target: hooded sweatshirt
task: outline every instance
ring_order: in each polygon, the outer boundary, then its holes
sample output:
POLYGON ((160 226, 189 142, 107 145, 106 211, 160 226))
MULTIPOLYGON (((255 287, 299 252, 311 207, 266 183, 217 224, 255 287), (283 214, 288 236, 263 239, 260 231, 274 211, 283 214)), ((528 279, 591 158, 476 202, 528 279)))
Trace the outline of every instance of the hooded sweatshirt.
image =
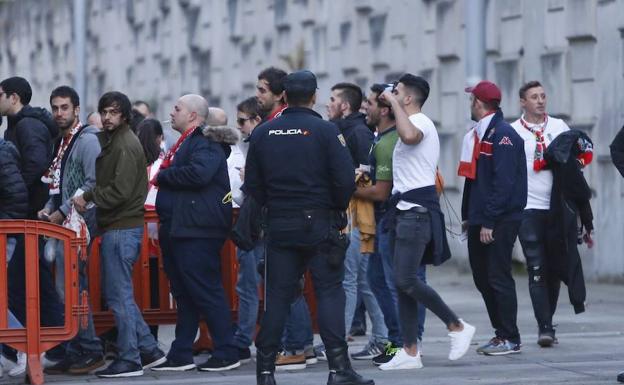
POLYGON ((48 186, 41 181, 41 177, 47 170, 53 158, 54 140, 59 135, 59 130, 50 113, 46 109, 25 105, 16 115, 8 117, 8 127, 4 135, 4 139, 13 143, 21 155, 20 169, 28 190, 28 201, 29 205, 28 218, 36 219, 38 211, 43 208, 48 198, 48 186))

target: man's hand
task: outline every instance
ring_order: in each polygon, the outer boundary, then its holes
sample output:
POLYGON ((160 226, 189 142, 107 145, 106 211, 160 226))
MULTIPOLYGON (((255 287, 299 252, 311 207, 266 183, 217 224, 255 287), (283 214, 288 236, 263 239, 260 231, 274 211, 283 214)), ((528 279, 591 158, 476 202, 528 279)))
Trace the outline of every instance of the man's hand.
POLYGON ((83 213, 86 211, 87 202, 86 201, 83 197, 83 195, 81 195, 73 198, 72 197, 72 201, 78 211, 78 212, 83 213))
POLYGON ((48 220, 53 223, 60 225, 63 223, 64 219, 64 215, 58 210, 56 211, 50 215, 49 214, 48 220))
POLYGON ((40 220, 48 221, 49 219, 50 210, 47 208, 43 208, 45 209, 39 210, 37 215, 40 220))
POLYGON ((480 241, 485 244, 489 244, 493 242, 494 241, 493 234, 493 230, 488 228, 482 227, 480 233, 480 241))
POLYGON ((379 96, 379 100, 381 101, 385 101, 390 104, 392 105, 395 102, 397 102, 396 96, 390 91, 386 90, 379 96))

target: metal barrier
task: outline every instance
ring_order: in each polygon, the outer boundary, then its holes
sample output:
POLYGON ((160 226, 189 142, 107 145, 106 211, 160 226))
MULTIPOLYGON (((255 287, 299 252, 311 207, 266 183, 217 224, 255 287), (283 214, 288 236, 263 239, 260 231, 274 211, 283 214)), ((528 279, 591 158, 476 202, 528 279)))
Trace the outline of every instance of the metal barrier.
MULTIPOLYGON (((75 336, 79 329, 81 316, 87 315, 87 296, 86 292, 79 293, 78 278, 78 261, 79 249, 82 259, 86 258, 86 240, 76 236, 75 232, 64 227, 46 222, 23 220, 0 220, 0 342, 27 353, 27 375, 31 384, 43 384, 44 380, 40 358, 42 353, 75 336), (65 268, 65 284, 64 327, 40 327, 39 257, 40 259, 39 240, 41 236, 56 238, 64 242, 65 268), (19 235, 23 235, 25 266, 25 295, 26 323, 25 328, 17 329, 8 329, 8 322, 7 241, 7 235, 19 235)), ((86 317, 82 317, 82 322, 86 322, 86 317)))

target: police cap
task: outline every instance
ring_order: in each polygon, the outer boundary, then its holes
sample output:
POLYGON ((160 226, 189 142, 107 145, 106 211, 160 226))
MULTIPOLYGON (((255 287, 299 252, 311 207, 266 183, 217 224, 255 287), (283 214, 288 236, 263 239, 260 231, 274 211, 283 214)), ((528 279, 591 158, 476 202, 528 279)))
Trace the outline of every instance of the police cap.
POLYGON ((285 77, 283 83, 284 89, 287 94, 312 94, 316 91, 317 87, 317 83, 316 76, 311 71, 305 70, 300 70, 289 74, 285 77))

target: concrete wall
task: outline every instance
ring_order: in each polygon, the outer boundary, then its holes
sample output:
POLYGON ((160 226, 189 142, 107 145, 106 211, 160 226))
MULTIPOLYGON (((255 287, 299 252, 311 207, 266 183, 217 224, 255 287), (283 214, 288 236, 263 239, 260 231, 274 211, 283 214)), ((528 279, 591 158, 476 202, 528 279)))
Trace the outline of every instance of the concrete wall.
MULTIPOLYGON (((458 212, 462 180, 455 176, 460 142, 468 122, 468 97, 464 94, 465 72, 464 7, 470 6, 471 0, 88 0, 87 93, 82 96, 85 109, 92 111, 100 94, 113 89, 124 91, 132 98, 148 100, 156 109, 158 118, 165 119, 176 98, 187 92, 202 93, 212 105, 224 107, 233 116, 235 103, 253 94, 257 73, 270 64, 286 68, 303 66, 316 72, 319 79, 319 112, 327 99, 331 85, 344 79, 366 87, 375 82, 392 80, 405 71, 423 75, 431 82, 432 92, 424 110, 438 125, 443 149, 440 162, 451 203, 458 212)), ((484 20, 487 30, 487 78, 496 81, 503 90, 503 109, 509 120, 519 117, 517 89, 525 81, 539 79, 547 87, 550 114, 564 117, 571 127, 586 130, 595 141, 596 160, 586 173, 595 191, 596 247, 590 252, 584 251, 584 265, 588 276, 619 279, 624 272, 624 228, 621 178, 610 162, 608 144, 624 121, 624 0, 490 0, 484 20)), ((28 78, 34 87, 33 105, 46 105, 51 89, 63 83, 73 84, 74 58, 72 43, 72 2, 68 0, 32 1, 0 1, 0 76, 22 75, 28 78)), ((465 247, 453 242, 456 255, 465 257, 465 247)))

